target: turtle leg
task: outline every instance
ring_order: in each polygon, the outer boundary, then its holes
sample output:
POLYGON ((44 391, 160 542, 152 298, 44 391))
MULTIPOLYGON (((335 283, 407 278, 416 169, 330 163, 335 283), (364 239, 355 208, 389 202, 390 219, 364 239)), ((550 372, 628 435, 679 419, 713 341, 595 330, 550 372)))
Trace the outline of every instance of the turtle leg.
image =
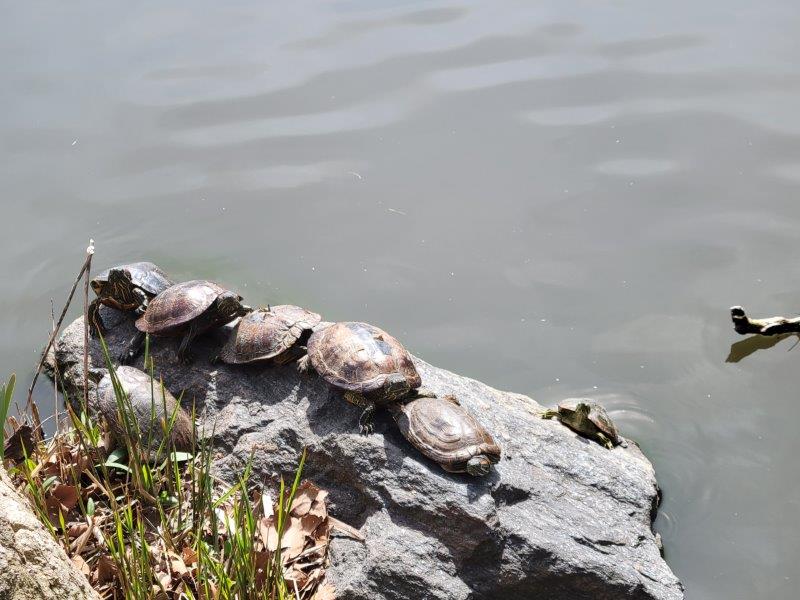
POLYGON ((433 391, 429 389, 424 387, 420 387, 412 391, 411 397, 412 399, 421 398, 437 398, 437 395, 433 391))
POLYGON ((132 291, 139 301, 137 308, 135 310, 135 314, 139 316, 143 315, 147 308, 149 303, 149 296, 140 289, 137 288, 132 291))
POLYGON ((466 470, 468 474, 478 477, 487 475, 490 472, 492 463, 489 459, 482 455, 478 455, 469 459, 466 466, 466 470))
POLYGON ((118 358, 119 365, 127 365, 134 361, 141 351, 146 335, 144 332, 138 331, 134 337, 133 337, 118 358))
POLYGON ((307 354, 301 358, 297 361, 296 366, 297 370, 302 373, 306 373, 310 371, 310 366, 311 368, 309 356, 307 354))
POLYGON ((180 343, 177 353, 178 363, 185 365, 191 364, 194 360, 193 354, 189 351, 189 347, 193 341, 197 336, 197 328, 194 322, 192 323, 184 335, 180 343))
POLYGON ((360 432, 366 436, 374 431, 373 421, 376 410, 376 404, 361 394, 351 391, 344 393, 344 399, 349 402, 364 409, 359 418, 359 422, 360 432))
POLYGON ((554 410, 547 410, 542 413, 541 418, 546 419, 551 419, 557 417, 558 417, 558 411, 554 410))
POLYGON ((106 332, 106 328, 101 318, 99 308, 101 303, 99 299, 95 299, 89 304, 88 311, 88 321, 91 335, 95 337, 99 334, 103 334, 106 332))
POLYGON ((601 432, 597 432, 596 435, 597 438, 602 445, 609 449, 613 449, 614 445, 610 438, 601 432))

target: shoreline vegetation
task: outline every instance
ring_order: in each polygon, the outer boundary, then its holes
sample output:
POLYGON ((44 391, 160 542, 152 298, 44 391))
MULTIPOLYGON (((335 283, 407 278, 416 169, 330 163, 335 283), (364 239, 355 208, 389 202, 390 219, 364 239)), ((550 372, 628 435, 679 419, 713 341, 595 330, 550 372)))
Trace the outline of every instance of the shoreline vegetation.
MULTIPOLYGON (((193 436, 191 452, 176 450, 172 434, 179 408, 168 413, 165 387, 154 378, 154 362, 145 354, 151 382, 151 427, 140 424, 130 400, 121 385, 102 339, 106 365, 112 381, 118 422, 113 429, 92 410, 84 368, 84 391, 75 399, 62 390, 67 416, 59 414, 59 397, 55 394, 55 434, 44 437, 37 404, 32 399, 33 389, 80 280, 84 276, 84 316, 88 306, 88 285, 94 249, 92 243, 57 323, 53 317, 53 330, 29 389, 25 407, 9 418, 16 381, 14 374, 0 388, 0 458, 17 489, 29 500, 38 519, 103 599, 333 600, 335 591, 324 580, 330 538, 334 528, 354 537, 356 532, 327 514, 327 492, 302 479, 305 455, 303 451, 293 477, 286 482, 282 476, 275 494, 261 482, 252 481, 252 455, 236 482, 229 484, 216 477, 212 468, 213 447, 199 434, 192 409, 193 436), (162 433, 142 440, 142 430, 162 433)), ((88 361, 88 344, 84 345, 84 366, 88 361)), ((55 373, 55 391, 60 377, 55 373)))

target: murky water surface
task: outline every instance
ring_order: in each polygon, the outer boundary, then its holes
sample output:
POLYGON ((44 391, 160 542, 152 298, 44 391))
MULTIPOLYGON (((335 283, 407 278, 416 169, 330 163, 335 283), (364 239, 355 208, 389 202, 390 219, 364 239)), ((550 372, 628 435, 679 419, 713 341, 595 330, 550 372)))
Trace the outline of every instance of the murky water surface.
MULTIPOLYGON (((625 434, 638 439, 656 467, 666 495, 658 524, 670 563, 694 599, 794 599, 800 584, 798 386, 800 349, 789 353, 790 339, 731 364, 725 361, 734 340, 726 309, 737 302, 759 313, 789 313, 800 308, 800 86, 797 2, 748 2, 350 2, 195 2, 184 7, 165 3, 21 2, 6 4, 0 24, 0 181, 3 247, 0 263, 0 365, 28 380, 49 326, 51 296, 60 307, 90 235, 97 241, 97 267, 140 258, 155 260, 177 279, 205 276, 236 287, 253 303, 295 302, 320 311, 329 319, 363 319, 386 327, 428 361, 549 403, 573 394, 597 395, 611 407, 625 434)), ((46 404, 52 392, 41 386, 39 400, 46 404)))

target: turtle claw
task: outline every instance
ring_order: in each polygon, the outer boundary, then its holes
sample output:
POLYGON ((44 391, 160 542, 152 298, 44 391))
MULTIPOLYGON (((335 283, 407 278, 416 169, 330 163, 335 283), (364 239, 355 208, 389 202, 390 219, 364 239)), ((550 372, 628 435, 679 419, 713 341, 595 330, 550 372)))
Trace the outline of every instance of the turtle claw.
POLYGON ((185 352, 180 356, 178 358, 178 362, 180 365, 187 366, 192 364, 195 360, 195 355, 189 352, 185 352))
POLYGON ((359 418, 359 424, 361 435, 368 435, 374 432, 374 426, 373 419, 375 412, 375 405, 371 403, 366 406, 359 418))

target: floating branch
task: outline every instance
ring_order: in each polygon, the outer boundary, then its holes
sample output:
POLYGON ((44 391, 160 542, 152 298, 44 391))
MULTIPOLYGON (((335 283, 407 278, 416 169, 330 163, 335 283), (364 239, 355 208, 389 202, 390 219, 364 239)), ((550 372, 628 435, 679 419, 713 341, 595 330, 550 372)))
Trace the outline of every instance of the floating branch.
POLYGON ((740 306, 735 306, 730 309, 735 331, 740 334, 744 335, 748 334, 775 335, 789 333, 800 333, 800 317, 790 318, 779 316, 755 319, 747 317, 744 309, 740 306))

